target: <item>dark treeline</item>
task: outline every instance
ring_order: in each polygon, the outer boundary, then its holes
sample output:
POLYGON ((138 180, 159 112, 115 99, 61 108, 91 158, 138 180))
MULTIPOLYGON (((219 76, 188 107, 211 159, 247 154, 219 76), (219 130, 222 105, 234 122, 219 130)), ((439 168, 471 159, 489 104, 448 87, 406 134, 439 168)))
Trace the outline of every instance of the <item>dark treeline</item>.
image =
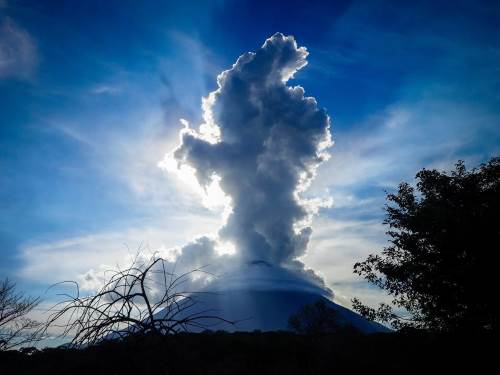
POLYGON ((486 369, 494 364, 495 339, 492 334, 470 335, 433 334, 426 332, 414 331, 404 333, 361 335, 353 334, 301 335, 285 332, 263 333, 223 333, 179 334, 168 337, 151 336, 126 340, 122 342, 111 342, 84 349, 46 349, 42 351, 12 351, 0 353, 3 374, 186 374, 325 374, 343 370, 357 373, 379 371, 404 374, 428 371, 442 371, 446 373, 468 370, 478 373, 486 373, 486 369))

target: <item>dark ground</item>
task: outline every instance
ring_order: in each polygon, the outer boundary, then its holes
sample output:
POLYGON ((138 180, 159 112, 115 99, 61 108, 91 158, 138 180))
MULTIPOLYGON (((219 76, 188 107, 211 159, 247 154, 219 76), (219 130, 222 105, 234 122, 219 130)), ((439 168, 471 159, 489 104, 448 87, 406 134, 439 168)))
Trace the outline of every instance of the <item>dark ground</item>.
POLYGON ((218 333, 180 334, 167 339, 157 337, 137 338, 124 343, 109 343, 83 350, 63 349, 47 349, 31 353, 14 351, 0 353, 0 374, 227 374, 332 374, 340 370, 344 370, 356 373, 417 373, 441 371, 446 374, 468 370, 476 374, 496 372, 497 338, 492 334, 436 335, 422 332, 378 334, 366 336, 355 334, 343 334, 316 336, 301 336, 286 332, 263 333, 218 333))

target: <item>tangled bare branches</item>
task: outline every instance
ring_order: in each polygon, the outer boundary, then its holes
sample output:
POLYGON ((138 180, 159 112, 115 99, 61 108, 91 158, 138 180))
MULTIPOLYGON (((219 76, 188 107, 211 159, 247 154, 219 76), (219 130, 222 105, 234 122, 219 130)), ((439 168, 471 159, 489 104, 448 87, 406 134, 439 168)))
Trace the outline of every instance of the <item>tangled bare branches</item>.
POLYGON ((26 296, 22 293, 16 291, 16 284, 8 279, 5 279, 0 282, 0 350, 8 350, 37 340, 40 336, 39 331, 40 323, 27 317, 32 310, 37 307, 40 301, 39 299, 26 296))
POLYGON ((200 292, 182 290, 188 279, 205 270, 197 269, 177 275, 167 269, 169 262, 162 258, 154 256, 145 262, 135 259, 131 267, 122 270, 110 271, 111 275, 98 292, 90 296, 81 296, 78 283, 71 281, 76 288, 76 295, 62 294, 66 299, 53 306, 46 327, 63 327, 62 336, 72 336, 71 346, 78 347, 96 344, 105 340, 114 340, 123 338, 131 334, 158 334, 165 335, 193 329, 206 329, 218 323, 234 323, 214 314, 214 309, 199 309, 196 297, 200 292))

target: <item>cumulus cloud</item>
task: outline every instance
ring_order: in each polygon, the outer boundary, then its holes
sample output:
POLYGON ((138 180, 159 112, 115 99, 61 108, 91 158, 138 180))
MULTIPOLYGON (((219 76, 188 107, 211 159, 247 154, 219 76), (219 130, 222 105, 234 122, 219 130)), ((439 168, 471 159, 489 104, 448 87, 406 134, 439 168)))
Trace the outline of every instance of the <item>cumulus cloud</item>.
POLYGON ((300 274, 304 267, 296 258, 304 255, 311 233, 310 218, 326 202, 305 199, 301 195, 307 188, 314 177, 317 167, 328 158, 327 148, 331 145, 330 120, 324 109, 319 108, 314 98, 304 96, 304 89, 299 86, 287 86, 287 82, 295 73, 306 65, 307 50, 303 47, 298 47, 293 37, 277 33, 266 41, 260 49, 240 56, 232 68, 221 73, 217 78, 218 88, 203 100, 203 123, 195 130, 185 121, 180 134, 180 145, 166 156, 162 166, 194 174, 199 185, 207 190, 216 183, 229 199, 229 209, 225 223, 218 233, 219 240, 233 243, 236 248, 235 257, 244 262, 262 261, 275 266, 283 266, 294 269, 300 274))
POLYGON ((36 66, 38 60, 36 47, 31 37, 27 31, 21 28, 11 19, 7 17, 2 20, 0 24, 0 79, 12 77, 20 79, 28 79, 32 74, 36 66))
POLYGON ((157 265, 148 276, 152 282, 150 286, 152 295, 163 293, 158 288, 166 287, 161 267, 165 266, 164 271, 178 275, 185 273, 190 273, 183 282, 184 291, 198 291, 202 289, 219 275, 225 274, 230 263, 229 254, 220 252, 217 241, 209 236, 202 236, 181 247, 165 248, 154 250, 147 248, 139 248, 138 253, 130 253, 126 256, 121 265, 112 267, 102 265, 97 269, 92 268, 79 276, 80 287, 84 290, 99 290, 109 278, 109 271, 118 269, 127 268, 133 263, 136 267, 142 267, 151 263, 153 259, 160 257, 166 261, 157 265))

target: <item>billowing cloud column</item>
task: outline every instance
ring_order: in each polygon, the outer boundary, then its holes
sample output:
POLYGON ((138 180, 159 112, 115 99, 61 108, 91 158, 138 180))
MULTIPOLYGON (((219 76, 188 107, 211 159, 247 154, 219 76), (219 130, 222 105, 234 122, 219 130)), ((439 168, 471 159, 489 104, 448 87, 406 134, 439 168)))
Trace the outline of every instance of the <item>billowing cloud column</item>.
POLYGON ((238 257, 245 261, 263 261, 276 265, 299 265, 294 259, 304 254, 311 232, 310 217, 322 203, 305 200, 300 195, 314 177, 316 169, 328 156, 326 149, 331 145, 330 120, 325 111, 318 107, 315 98, 305 96, 301 86, 290 87, 285 84, 300 69, 306 65, 307 50, 303 47, 298 47, 293 37, 277 33, 267 40, 259 50, 241 55, 232 68, 218 75, 218 89, 203 100, 204 122, 196 131, 186 124, 180 135, 181 143, 169 156, 179 167, 188 166, 195 170, 197 180, 202 187, 207 188, 216 179, 224 193, 231 198, 231 210, 224 225, 219 232, 219 239, 233 243, 238 257))

